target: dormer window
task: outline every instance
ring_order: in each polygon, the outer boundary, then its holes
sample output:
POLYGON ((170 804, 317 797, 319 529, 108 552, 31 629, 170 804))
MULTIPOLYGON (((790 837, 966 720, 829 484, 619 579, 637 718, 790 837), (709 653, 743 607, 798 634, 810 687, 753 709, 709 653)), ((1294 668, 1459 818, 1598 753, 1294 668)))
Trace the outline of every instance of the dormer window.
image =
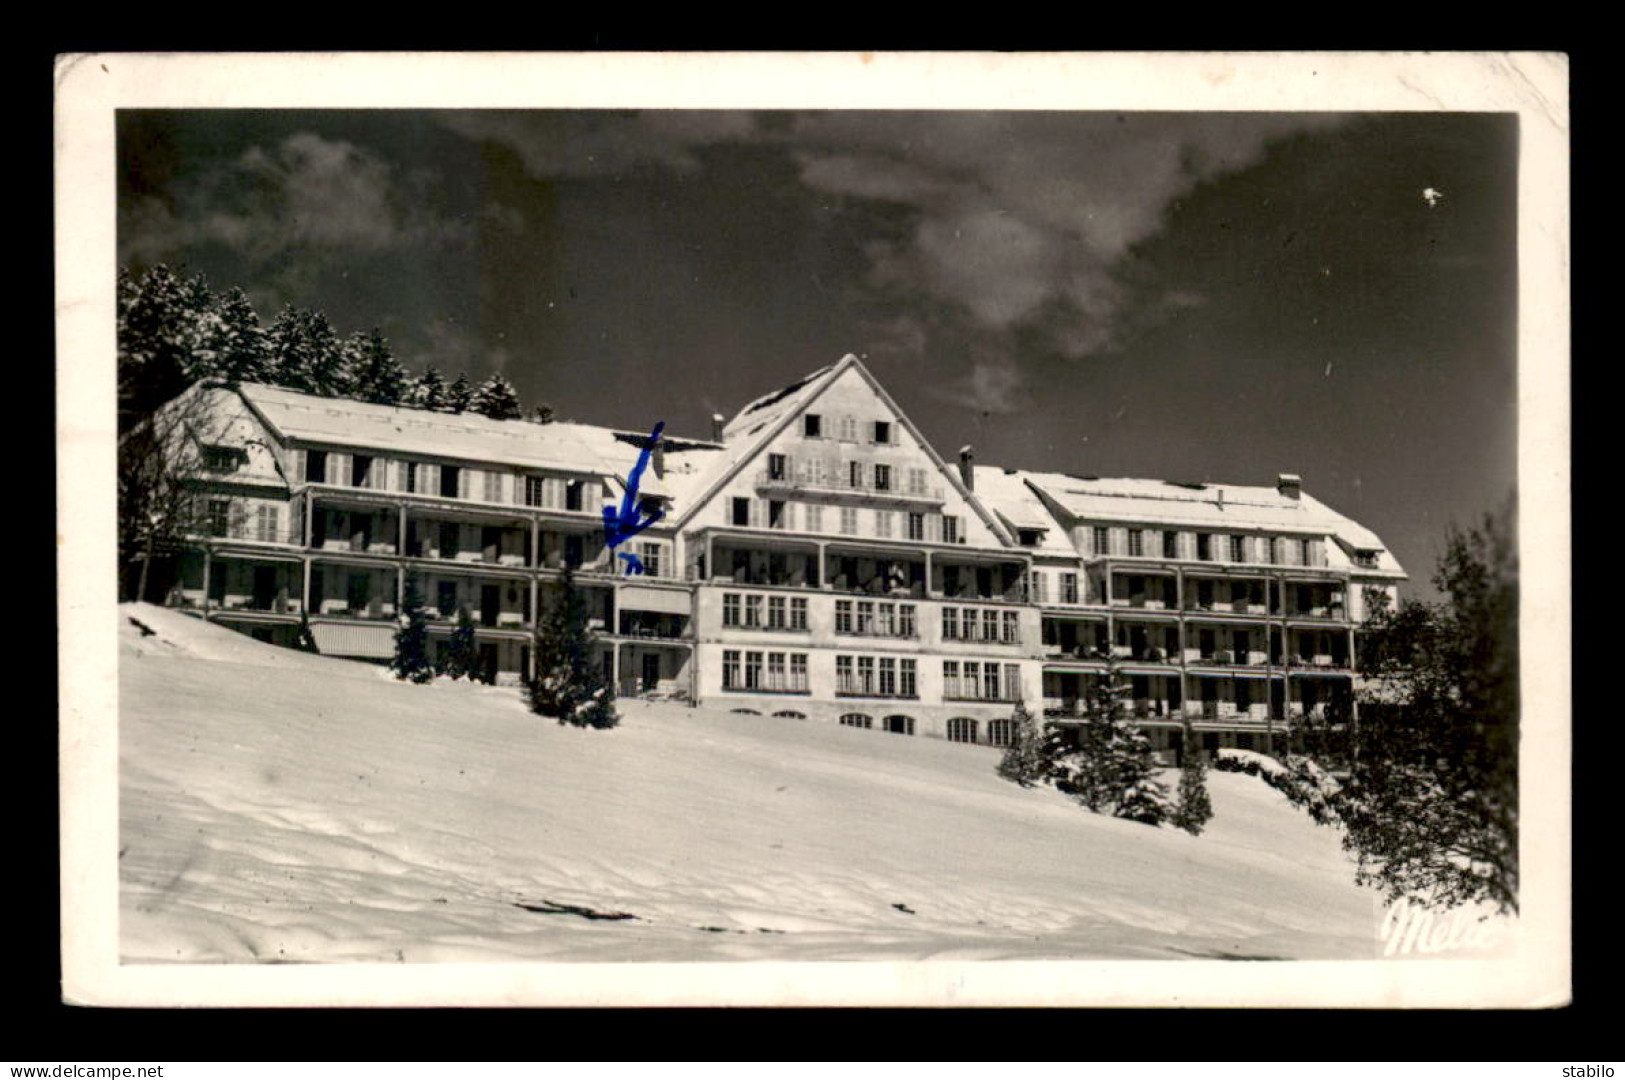
POLYGON ((229 472, 237 469, 242 458, 241 452, 237 448, 222 446, 204 446, 202 452, 202 465, 205 470, 213 472, 229 472))
POLYGON ((1032 529, 1020 529, 1018 532, 1018 538, 1020 545, 1028 547, 1035 547, 1040 543, 1043 535, 1042 530, 1032 529))
POLYGON ((1374 569, 1378 567, 1379 551, 1374 549, 1356 549, 1352 560, 1357 566, 1374 569))

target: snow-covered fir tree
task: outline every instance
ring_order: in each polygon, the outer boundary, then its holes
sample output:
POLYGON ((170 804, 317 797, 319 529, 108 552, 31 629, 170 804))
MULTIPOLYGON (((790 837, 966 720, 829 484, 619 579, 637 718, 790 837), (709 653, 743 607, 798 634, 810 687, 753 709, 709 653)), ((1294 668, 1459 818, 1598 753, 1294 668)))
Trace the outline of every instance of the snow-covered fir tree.
POLYGON ((427 619, 415 583, 409 578, 406 585, 398 628, 394 636, 394 655, 390 665, 397 678, 421 684, 431 681, 434 673, 428 652, 429 637, 427 619))
POLYGON ((1177 827, 1194 835, 1199 835, 1214 813, 1206 785, 1207 764, 1198 746, 1190 723, 1186 722, 1183 729, 1181 770, 1175 805, 1170 815, 1171 822, 1177 827))
POLYGON ((1043 738, 1023 703, 1017 703, 1011 717, 1012 741, 1005 751, 997 768, 999 776, 1025 787, 1031 787, 1044 781, 1048 775, 1049 763, 1043 738))
POLYGON ((231 384, 269 381, 271 368, 270 348, 266 332, 260 325, 258 314, 241 288, 234 287, 217 300, 205 347, 212 353, 213 375, 231 384))
POLYGON ((500 373, 496 373, 479 386, 471 398, 468 407, 470 411, 498 420, 509 420, 520 419, 523 413, 520 401, 515 389, 500 373))
POLYGON ((554 409, 548 404, 539 404, 533 408, 528 418, 530 422, 538 424, 551 424, 554 420, 554 409))
POLYGON ((572 571, 566 567, 558 594, 540 621, 535 638, 535 675, 527 685, 527 696, 532 712, 555 718, 562 724, 603 729, 615 727, 619 720, 614 704, 614 692, 591 659, 592 636, 589 630, 585 596, 575 584, 572 571))
POLYGON ((471 404, 473 391, 466 372, 460 372, 447 392, 447 407, 450 412, 459 414, 468 410, 471 404))
POLYGON ((343 351, 332 327, 324 314, 286 305, 269 328, 272 379, 280 386, 330 397, 346 396, 350 388, 343 351))
POLYGON ((347 341, 348 365, 353 385, 353 395, 359 400, 375 404, 398 405, 402 403, 407 389, 407 374, 390 349, 389 343, 375 327, 369 334, 356 333, 347 341))
POLYGON ((475 623, 467 607, 459 607, 456 624, 451 636, 442 673, 455 678, 475 679, 479 673, 478 654, 475 623))
POLYGON ((435 411, 445 411, 449 409, 447 387, 443 377, 431 363, 416 380, 411 392, 411 404, 417 408, 435 411))
POLYGON ((140 422, 199 378, 213 374, 213 354, 203 346, 207 329, 220 318, 212 312, 215 301, 203 278, 186 276, 161 263, 137 278, 121 270, 117 285, 117 320, 119 427, 122 432, 140 422))
POLYGON ((300 651, 313 654, 319 654, 320 650, 309 621, 308 611, 302 611, 299 625, 296 635, 294 648, 300 651))
POLYGON ((1167 815, 1167 794, 1155 777, 1157 767, 1150 741, 1128 716, 1127 699, 1131 689, 1119 676, 1098 680, 1092 689, 1086 717, 1074 730, 1072 748, 1051 753, 1055 786, 1093 811, 1150 824, 1159 824, 1167 815))

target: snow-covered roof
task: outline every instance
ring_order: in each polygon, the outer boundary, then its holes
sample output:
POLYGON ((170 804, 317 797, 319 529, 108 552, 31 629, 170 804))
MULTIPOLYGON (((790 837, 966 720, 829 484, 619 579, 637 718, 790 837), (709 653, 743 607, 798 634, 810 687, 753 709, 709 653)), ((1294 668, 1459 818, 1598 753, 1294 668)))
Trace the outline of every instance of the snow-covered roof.
POLYGON ((1020 471, 985 465, 974 467, 974 494, 1016 534, 1023 530, 1041 530, 1040 543, 1025 549, 1040 553, 1076 557, 1076 552, 1062 523, 1058 522, 1034 491, 1028 487, 1020 471))
POLYGON ((1302 491, 1294 498, 1273 487, 1216 483, 1190 484, 1141 478, 1086 478, 1056 473, 1018 472, 1019 476, 1054 509, 1077 522, 1118 522, 1222 530, 1255 530, 1310 536, 1329 536, 1351 555, 1356 551, 1377 553, 1376 570, 1392 573, 1404 572, 1377 534, 1302 491))

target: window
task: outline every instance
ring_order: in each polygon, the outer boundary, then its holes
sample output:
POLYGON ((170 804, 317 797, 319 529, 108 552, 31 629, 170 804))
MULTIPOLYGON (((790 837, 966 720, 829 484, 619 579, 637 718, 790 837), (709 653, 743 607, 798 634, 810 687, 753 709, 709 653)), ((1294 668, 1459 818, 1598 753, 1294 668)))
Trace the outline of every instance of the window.
POLYGON ((853 602, 849 600, 837 600, 835 607, 835 630, 837 634, 850 634, 854 633, 853 608, 853 602))
POLYGON ((237 450, 231 447, 213 446, 205 446, 202 452, 202 467, 206 470, 214 472, 227 472, 234 471, 239 465, 239 455, 237 450))
POLYGON ((1301 553, 1301 564, 1306 566, 1314 565, 1312 541, 1308 538, 1304 538, 1299 541, 1301 553))
POLYGON ((849 462, 848 472, 849 486, 855 489, 860 489, 864 487, 864 466, 862 462, 854 461, 849 462))
POLYGON ((1240 714, 1246 714, 1250 712, 1251 706, 1251 690, 1250 681, 1245 679, 1235 679, 1234 684, 1234 691, 1236 711, 1240 714))
POLYGON ((327 452, 323 451, 312 450, 306 452, 305 465, 305 481, 315 483, 326 483, 327 461, 327 452))
POLYGON ((858 692, 867 695, 874 695, 876 683, 875 674, 875 658, 868 656, 860 656, 856 658, 857 664, 857 682, 858 692))
POLYGON ((1097 555, 1104 555, 1109 553, 1109 533, 1107 527, 1095 526, 1092 530, 1092 552, 1097 555))
POLYGON ((883 696, 896 696, 897 691, 896 672, 896 657, 881 657, 878 662, 878 693, 883 696))
POLYGON ((741 625, 741 599, 740 594, 728 593, 723 596, 723 626, 728 627, 736 627, 741 625))
POLYGON ((732 501, 731 524, 735 526, 749 526, 750 499, 742 497, 734 497, 732 501))
POLYGON ((908 512, 905 517, 905 539, 912 541, 923 541, 925 528, 924 522, 925 518, 923 513, 908 512))
POLYGON ((957 516, 951 515, 943 515, 943 543, 959 543, 959 522, 957 516))
POLYGON ((207 503, 206 518, 206 531, 208 535, 220 537, 226 536, 229 530, 230 510, 230 501, 226 499, 209 499, 207 503))
POLYGON ((1197 547, 1197 559, 1204 561, 1212 561, 1212 535, 1205 533, 1197 533, 1196 537, 1197 547))
POLYGON ((857 713, 842 714, 839 719, 840 725, 868 729, 872 728, 873 722, 870 716, 857 713))
POLYGON ((1036 570, 1030 572, 1028 576, 1028 596, 1030 602, 1038 604, 1047 603, 1047 591, 1046 582, 1047 574, 1036 570))
POLYGON ((943 675, 944 687, 943 694, 945 698, 957 698, 963 696, 961 692, 959 670, 959 661, 943 661, 943 675))
POLYGON ((883 464, 875 464, 873 467, 874 491, 891 491, 891 466, 883 464))
POLYGON ((823 528, 822 523, 822 515, 823 505, 815 503, 806 503, 804 509, 805 530, 812 532, 821 532, 823 528))
POLYGON ((1075 572, 1063 572, 1061 576, 1061 602, 1069 604, 1075 604, 1079 602, 1078 577, 1075 572))
POLYGON ((765 689, 772 691, 782 691, 787 689, 786 669, 785 665, 786 655, 781 652, 769 652, 767 656, 765 689))
POLYGON ((1009 644, 1018 643, 1020 638, 1019 629, 1019 617, 1016 612, 1008 611, 1003 613, 1003 634, 1002 639, 1004 643, 1009 644))
POLYGON ((740 689, 743 685, 741 675, 741 653, 736 650, 726 650, 723 654, 723 689, 740 689))
POLYGON ((965 641, 972 641, 976 639, 977 614, 975 609, 967 608, 961 610, 961 619, 960 638, 965 641))
POLYGON ((982 626, 981 639, 986 642, 995 642, 999 640, 999 612, 992 610, 982 610, 982 626))
POLYGON ((457 587, 454 582, 440 581, 437 587, 437 608, 441 619, 446 620, 454 618, 458 607, 457 587))
POLYGON ((768 458, 768 479, 773 480, 785 480, 787 473, 787 462, 786 455, 779 453, 769 453, 768 458))
POLYGON ((910 467, 907 476, 908 490, 910 494, 922 495, 926 494, 926 472, 925 468, 910 467))
POLYGON ((263 542, 275 542, 279 539, 280 523, 280 507, 262 503, 258 508, 256 527, 256 539, 263 542))
POLYGON ((857 509, 853 507, 840 507, 840 532, 845 535, 857 535, 857 509))
POLYGON ((456 466, 444 465, 440 469, 439 495, 442 497, 455 498, 459 495, 460 468, 456 466))
POLYGON ((808 630, 808 602, 806 598, 792 598, 790 602, 789 625, 790 630, 808 630))
POLYGON ((370 575, 364 572, 348 574, 347 591, 347 602, 350 613, 356 615, 364 613, 370 601, 370 575))
POLYGON ((565 510, 570 511, 584 511, 585 482, 578 480, 572 480, 567 483, 565 493, 565 510))
POLYGON ((1246 561, 1245 550, 1245 537, 1238 535, 1231 535, 1229 539, 1230 561, 1239 563, 1246 561))
POLYGON ((785 597, 779 596, 768 597, 768 614, 767 625, 768 629, 783 630, 787 628, 787 601, 785 597))
POLYGON ((762 615, 764 598, 760 595, 746 595, 744 599, 744 613, 745 619, 744 624, 745 628, 758 629, 763 625, 762 615))
POLYGON ((1014 722, 1009 719, 993 719, 988 722, 988 744, 995 747, 1008 747, 1013 743, 1014 733, 1014 722))
POLYGON ((663 545, 657 542, 639 542, 637 554, 643 565, 645 575, 655 577, 662 576, 662 565, 663 545))
POLYGON ((762 688, 763 653, 753 651, 745 653, 744 688, 750 690, 762 688))
MULTIPOLYGON (((403 482, 403 487, 406 493, 416 493, 418 483, 417 462, 402 462, 403 482)), ((530 505, 540 505, 538 501, 530 505)))
POLYGON ((883 538, 890 538, 892 530, 891 528, 893 515, 891 511, 877 510, 875 514, 875 536, 883 538))
POLYGON ((1279 564, 1280 560, 1279 555, 1279 538, 1273 536, 1266 539, 1267 555, 1267 561, 1271 564, 1279 564))
POLYGON ((1015 700, 1020 697, 1020 673, 1019 666, 1014 664, 1005 664, 1004 669, 1004 700, 1015 700))
POLYGON ((797 653, 791 653, 789 657, 789 684, 787 689, 793 692, 808 692, 807 654, 797 653))
POLYGON ((990 662, 983 664, 984 674, 984 698, 988 700, 1000 700, 1000 688, 999 669, 997 664, 990 662))
POLYGON ((912 604, 899 605, 898 613, 897 636, 905 638, 913 638, 917 636, 916 617, 916 606, 912 604))
POLYGON ((1178 534, 1173 531, 1163 531, 1162 538, 1163 557, 1170 559, 1177 558, 1177 540, 1178 534))
POLYGON ((488 502, 501 502, 502 474, 495 470, 484 470, 484 500, 488 502))
POLYGON ((772 716, 776 718, 781 718, 799 720, 806 720, 806 714, 793 710, 781 710, 773 712, 772 716))
POLYGON ((899 697, 912 698, 917 697, 917 662, 911 658, 900 658, 899 663, 899 697))
POLYGON ((915 722, 913 718, 900 715, 884 717, 883 725, 886 732, 913 736, 915 732, 915 722))
POLYGON ((950 718, 947 722, 947 737, 950 742, 973 743, 977 742, 977 720, 970 718, 950 718))
POLYGON ((768 508, 768 527, 774 529, 788 529, 788 503, 783 500, 769 500, 767 504, 768 508))
POLYGON ((958 636, 958 609, 954 607, 943 607, 941 611, 942 623, 941 635, 944 640, 956 640, 958 636))
POLYGON ((857 615, 854 633, 871 636, 874 632, 874 601, 859 601, 856 606, 857 615))
POLYGON ((837 655, 836 659, 837 693, 851 694, 856 692, 856 682, 854 674, 853 657, 837 655))
POLYGON ((887 445, 891 444, 891 424, 886 421, 874 421, 873 426, 873 443, 887 445))
POLYGON ((821 438, 821 416, 817 414, 805 414, 803 420, 803 432, 805 438, 821 438))
POLYGON ((964 678, 960 685, 961 696, 968 699, 976 699, 980 697, 981 681, 981 663, 972 661, 968 661, 963 664, 964 678))
POLYGON ((1128 555, 1136 557, 1143 557, 1145 553, 1144 546, 1144 530, 1136 528, 1128 530, 1128 555))

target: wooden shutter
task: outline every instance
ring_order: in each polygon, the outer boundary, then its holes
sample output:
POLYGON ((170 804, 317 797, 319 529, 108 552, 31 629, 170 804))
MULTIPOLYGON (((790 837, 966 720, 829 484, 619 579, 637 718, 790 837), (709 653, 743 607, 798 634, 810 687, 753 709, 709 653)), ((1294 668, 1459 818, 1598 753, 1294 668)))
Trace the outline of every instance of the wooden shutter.
POLYGON ((305 451, 300 449, 293 449, 288 452, 287 462, 290 476, 295 477, 302 481, 306 481, 310 478, 306 474, 307 459, 305 451))

